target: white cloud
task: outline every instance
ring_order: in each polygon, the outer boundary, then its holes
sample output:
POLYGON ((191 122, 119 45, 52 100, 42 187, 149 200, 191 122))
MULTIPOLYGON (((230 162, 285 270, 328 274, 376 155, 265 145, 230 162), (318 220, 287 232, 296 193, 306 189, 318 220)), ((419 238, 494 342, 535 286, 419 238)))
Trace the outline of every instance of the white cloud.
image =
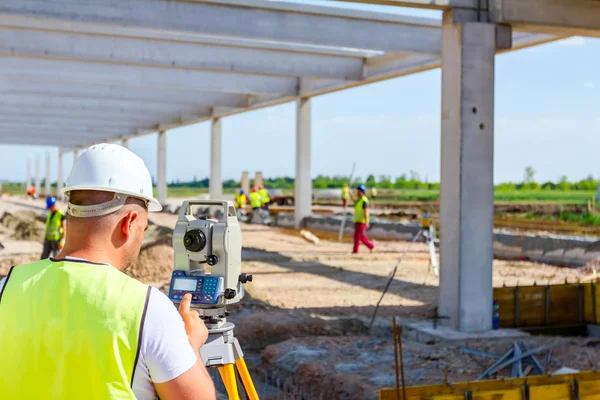
POLYGON ((585 46, 587 42, 586 38, 578 36, 577 36, 562 40, 558 42, 560 45, 576 47, 581 47, 585 46))
POLYGON ((593 89, 595 87, 595 83, 591 81, 588 81, 584 82, 584 87, 587 89, 593 89))

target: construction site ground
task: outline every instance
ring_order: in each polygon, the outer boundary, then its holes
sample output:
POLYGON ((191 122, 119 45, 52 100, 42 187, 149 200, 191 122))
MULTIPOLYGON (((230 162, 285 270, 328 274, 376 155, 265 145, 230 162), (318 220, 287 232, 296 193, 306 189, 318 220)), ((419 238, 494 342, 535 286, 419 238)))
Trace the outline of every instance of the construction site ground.
MULTIPOLYGON (((319 244, 308 243, 297 230, 275 228, 259 225, 243 225, 243 271, 254 275, 253 281, 246 285, 246 296, 242 303, 231 307, 231 320, 236 323, 236 334, 246 354, 257 382, 263 380, 281 388, 293 380, 294 390, 309 398, 371 399, 375 399, 380 388, 395 385, 391 316, 397 316, 403 321, 421 321, 432 317, 434 308, 438 303, 438 280, 428 268, 429 260, 426 244, 377 240, 375 252, 371 255, 365 248, 360 255, 352 255, 349 240, 339 244, 333 236, 312 232, 321 238, 319 244), (408 246, 411 246, 379 308, 373 331, 369 332, 368 324, 391 270, 408 246)), ((405 339, 403 345, 407 385, 417 385, 474 380, 496 360, 490 358, 463 353, 464 347, 502 355, 509 350, 513 342, 509 339, 479 340, 466 344, 422 343, 405 339)), ((0 200, 0 242, 4 247, 0 252, 0 277, 13 265, 39 259, 43 234, 44 202, 14 196, 0 200)), ((151 214, 151 225, 138 260, 125 272, 145 282, 164 289, 170 278, 173 256, 170 233, 178 217, 167 213, 151 214)), ((530 349, 549 343, 555 343, 548 370, 552 372, 564 366, 581 370, 600 369, 600 349, 596 349, 597 340, 579 337, 532 336, 524 340, 530 349)), ((527 262, 494 260, 493 286, 573 282, 590 272, 527 262)), ((500 373, 509 377, 510 368, 500 373)), ((544 363, 544 352, 539 359, 544 363)))

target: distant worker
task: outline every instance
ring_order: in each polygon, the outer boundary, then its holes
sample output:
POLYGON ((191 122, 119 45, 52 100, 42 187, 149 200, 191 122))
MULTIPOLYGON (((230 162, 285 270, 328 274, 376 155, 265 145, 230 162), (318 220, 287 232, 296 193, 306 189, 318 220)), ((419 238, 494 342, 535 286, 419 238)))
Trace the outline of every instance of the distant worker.
POLYGON ((377 196, 377 190, 374 186, 372 189, 371 187, 371 198, 373 202, 374 203, 377 196))
POLYGON ((240 188, 239 194, 236 195, 235 200, 235 207, 239 209, 245 209, 246 206, 248 201, 247 197, 245 193, 245 190, 241 189, 240 188))
POLYGON ((357 186, 357 194, 356 199, 352 196, 353 201, 355 202, 354 207, 354 221, 355 225, 354 238, 353 254, 357 254, 360 246, 361 242, 365 245, 372 251, 375 247, 368 238, 365 233, 369 226, 369 201, 366 195, 366 189, 365 185, 361 184, 357 186))
POLYGON ((31 186, 27 188, 27 195, 33 199, 37 199, 37 191, 35 186, 31 186))
POLYGON ((344 184, 342 190, 342 206, 345 208, 347 205, 347 201, 349 197, 349 191, 348 184, 344 184))
POLYGON ((47 259, 51 254, 54 258, 64 246, 66 230, 66 214, 59 209, 56 197, 51 196, 46 198, 46 207, 49 211, 46 221, 46 230, 41 259, 47 259))
POLYGON ((260 185, 259 191, 258 193, 260 197, 262 205, 262 206, 265 210, 269 211, 270 199, 269 195, 267 191, 264 187, 263 185, 260 185))
POLYGON ((250 205, 253 210, 253 211, 257 211, 261 209, 262 207, 262 201, 258 191, 257 187, 253 187, 252 191, 250 195, 250 205))

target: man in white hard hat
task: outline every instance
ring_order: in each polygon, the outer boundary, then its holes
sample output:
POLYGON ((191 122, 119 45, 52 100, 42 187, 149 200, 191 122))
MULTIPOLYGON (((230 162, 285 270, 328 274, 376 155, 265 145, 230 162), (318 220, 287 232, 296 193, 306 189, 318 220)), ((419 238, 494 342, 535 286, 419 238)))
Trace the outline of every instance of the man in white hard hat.
POLYGON ((189 310, 191 298, 184 298, 178 312, 168 298, 161 292, 125 275, 122 270, 137 258, 148 223, 148 211, 160 211, 161 206, 153 197, 151 177, 142 160, 127 149, 113 144, 101 144, 90 147, 76 162, 63 190, 69 198, 67 221, 68 231, 65 246, 57 257, 11 268, 8 276, 0 282, 0 343, 4 344, 0 352, 0 399, 142 399, 215 399, 214 385, 199 356, 199 349, 205 342, 208 332, 197 312, 189 310))

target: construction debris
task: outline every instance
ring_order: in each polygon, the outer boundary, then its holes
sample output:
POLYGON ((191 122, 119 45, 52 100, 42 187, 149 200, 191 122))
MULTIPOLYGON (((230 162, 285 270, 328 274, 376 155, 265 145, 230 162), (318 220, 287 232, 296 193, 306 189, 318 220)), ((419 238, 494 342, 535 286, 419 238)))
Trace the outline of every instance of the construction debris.
POLYGON ((529 350, 523 341, 513 343, 512 349, 506 353, 483 373, 477 380, 482 380, 503 369, 510 366, 512 369, 511 377, 520 377, 525 376, 523 370, 523 362, 529 362, 535 372, 541 375, 545 373, 545 368, 543 368, 537 359, 534 354, 549 350, 557 345, 547 345, 539 347, 533 350, 529 350))
POLYGON ((312 244, 318 245, 320 241, 320 239, 308 230, 302 230, 301 229, 300 234, 303 238, 309 242, 314 243, 312 244))

